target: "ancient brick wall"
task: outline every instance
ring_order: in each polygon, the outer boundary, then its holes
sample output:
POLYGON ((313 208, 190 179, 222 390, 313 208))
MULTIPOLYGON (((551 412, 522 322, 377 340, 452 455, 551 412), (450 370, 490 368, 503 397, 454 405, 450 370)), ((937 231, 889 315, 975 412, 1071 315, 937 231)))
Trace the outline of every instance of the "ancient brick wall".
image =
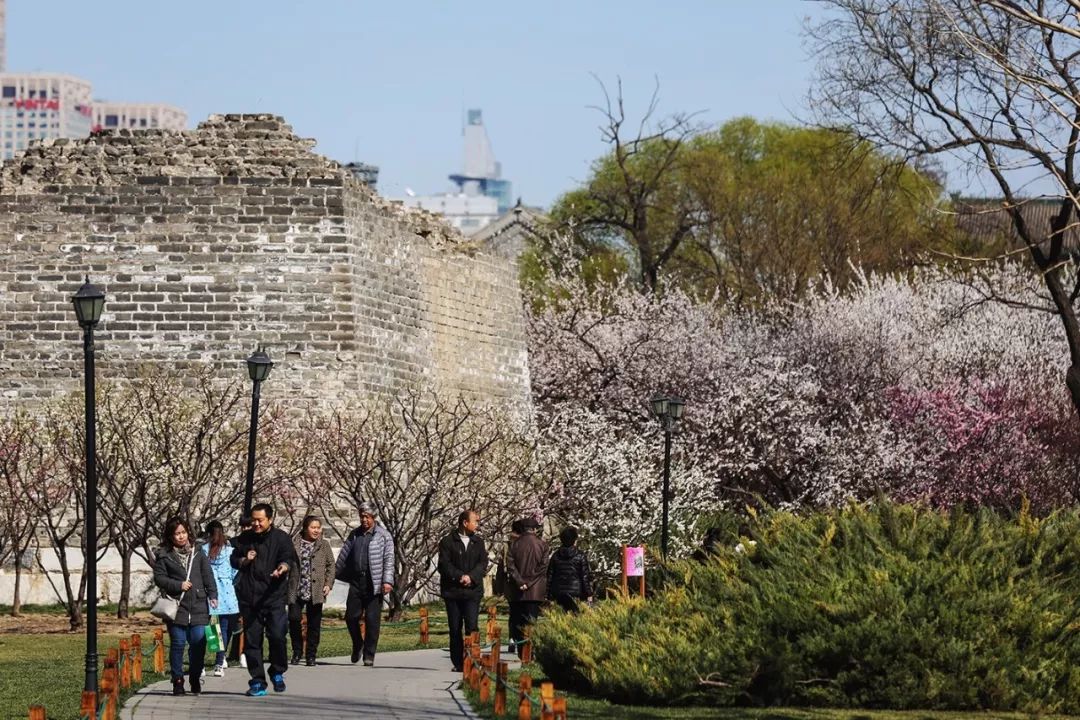
POLYGON ((435 218, 382 201, 335 164, 311 152, 313 141, 297 138, 281 118, 265 115, 213 116, 195 131, 119 131, 82 140, 45 143, 4 164, 0 183, 0 351, 0 396, 11 401, 56 396, 77 387, 81 376, 81 336, 68 300, 87 274, 108 293, 105 317, 97 333, 99 377, 124 376, 144 361, 171 369, 210 363, 224 374, 244 376, 243 359, 259 344, 266 346, 276 364, 263 396, 315 401, 359 399, 417 384, 528 406, 528 370, 516 268, 510 260, 483 253, 435 218))

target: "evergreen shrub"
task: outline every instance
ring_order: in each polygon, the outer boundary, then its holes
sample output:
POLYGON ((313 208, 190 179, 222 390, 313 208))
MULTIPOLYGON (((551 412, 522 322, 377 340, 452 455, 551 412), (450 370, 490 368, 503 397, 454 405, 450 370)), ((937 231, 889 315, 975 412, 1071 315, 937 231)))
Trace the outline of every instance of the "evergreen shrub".
POLYGON ((943 710, 1013 710, 1037 713, 1080 713, 1080 514, 1070 509, 1039 519, 1024 510, 1012 518, 987 510, 942 512, 884 501, 802 516, 780 511, 753 519, 747 538, 729 537, 705 562, 683 561, 669 567, 664 584, 648 599, 619 599, 602 603, 575 616, 552 610, 538 625, 533 634, 537 659, 557 685, 621 702, 744 705, 788 705, 943 710))

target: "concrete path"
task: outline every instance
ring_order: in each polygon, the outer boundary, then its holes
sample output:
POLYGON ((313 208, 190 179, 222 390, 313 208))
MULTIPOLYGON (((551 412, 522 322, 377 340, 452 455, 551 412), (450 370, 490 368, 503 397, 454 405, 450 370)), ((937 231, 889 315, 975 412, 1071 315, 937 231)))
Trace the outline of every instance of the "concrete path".
POLYGON ((120 713, 120 720, 205 720, 210 717, 225 720, 327 720, 364 715, 371 717, 410 720, 446 718, 475 718, 460 692, 455 690, 461 676, 451 671, 448 651, 444 649, 378 653, 374 668, 351 664, 348 657, 321 659, 316 667, 291 666, 285 676, 287 687, 286 693, 276 693, 271 689, 266 697, 245 697, 249 678, 246 668, 229 667, 223 678, 205 677, 201 696, 172 697, 170 682, 159 682, 145 688, 127 702, 120 713))

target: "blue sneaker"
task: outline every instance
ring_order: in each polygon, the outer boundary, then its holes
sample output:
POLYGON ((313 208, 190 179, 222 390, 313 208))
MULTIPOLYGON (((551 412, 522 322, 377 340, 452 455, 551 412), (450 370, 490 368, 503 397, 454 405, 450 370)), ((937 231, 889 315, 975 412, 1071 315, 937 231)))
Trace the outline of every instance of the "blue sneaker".
POLYGON ((264 683, 257 681, 253 681, 249 683, 249 688, 245 695, 255 697, 267 695, 267 689, 264 683))
MULTIPOLYGON (((280 693, 286 691, 286 685, 284 681, 283 675, 278 674, 272 676, 274 691, 280 693)), ((265 689, 264 692, 265 695, 265 689)))

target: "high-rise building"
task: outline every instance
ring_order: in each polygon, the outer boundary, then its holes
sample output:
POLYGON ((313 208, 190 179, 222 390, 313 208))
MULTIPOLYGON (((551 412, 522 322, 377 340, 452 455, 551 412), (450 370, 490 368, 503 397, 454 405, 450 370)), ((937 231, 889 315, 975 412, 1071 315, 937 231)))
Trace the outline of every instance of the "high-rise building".
POLYGON ((456 186, 456 191, 428 196, 411 195, 401 200, 406 206, 422 208, 444 216, 449 223, 467 235, 475 232, 491 223, 513 206, 511 182, 501 178, 501 166, 496 160, 482 120, 481 109, 470 109, 468 113, 464 133, 464 164, 462 173, 450 174, 449 178, 456 186))
POLYGON ((93 130, 122 129, 141 129, 156 128, 178 130, 186 130, 187 120, 186 113, 171 105, 159 103, 122 103, 103 101, 93 101, 93 130))
POLYGON ((89 82, 72 76, 46 73, 0 73, 0 158, 9 159, 26 148, 32 140, 68 137, 83 137, 89 134, 92 125, 91 86, 89 82))

